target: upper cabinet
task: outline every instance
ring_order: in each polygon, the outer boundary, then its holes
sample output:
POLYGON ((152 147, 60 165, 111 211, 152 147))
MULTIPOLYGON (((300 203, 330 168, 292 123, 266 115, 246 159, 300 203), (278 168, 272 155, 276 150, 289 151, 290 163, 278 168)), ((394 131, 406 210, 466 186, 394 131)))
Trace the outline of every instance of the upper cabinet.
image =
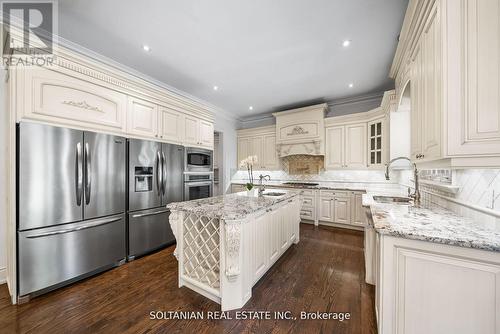
POLYGON ((213 150, 214 140, 214 128, 213 123, 191 116, 185 115, 185 132, 184 143, 189 146, 202 146, 213 150))
POLYGON ((128 100, 127 125, 127 132, 134 135, 148 137, 158 137, 158 107, 154 104, 138 98, 129 97, 128 100))
POLYGON ((178 143, 182 143, 184 136, 184 115, 176 110, 165 107, 160 106, 158 115, 159 131, 159 135, 160 139, 166 140, 172 142, 178 143))
MULTIPOLYGON (((267 126, 263 127, 250 129, 238 130, 237 148, 238 152, 237 157, 237 163, 251 155, 257 156, 257 165, 252 168, 255 170, 279 170, 280 167, 279 160, 276 149, 276 143, 275 126, 267 126)), ((240 167, 240 169, 246 169, 246 167, 240 167)))
POLYGON ((86 80, 81 80, 66 74, 39 67, 35 67, 28 69, 18 68, 14 74, 15 80, 11 81, 15 86, 17 101, 17 120, 26 119, 78 127, 88 125, 97 130, 115 132, 125 131, 124 127, 127 107, 127 96, 115 90, 98 85, 86 80))
POLYGON ((198 102, 135 77, 83 56, 75 54, 60 45, 55 52, 54 65, 46 67, 30 66, 30 68, 15 66, 9 67, 9 85, 11 112, 15 114, 16 121, 31 120, 54 125, 108 133, 213 149, 214 130, 213 115, 208 107, 198 102))
POLYGON ((399 101, 409 81, 411 105, 411 158, 417 163, 433 162, 433 166, 470 167, 500 167, 500 0, 420 1, 412 0, 409 4, 403 25, 398 46, 391 70, 390 76, 395 78, 397 99, 399 101))
POLYGON ((387 128, 390 100, 395 94, 391 91, 383 97, 383 106, 367 112, 350 115, 328 118, 325 119, 325 169, 354 169, 383 168, 389 155, 388 134, 387 128))

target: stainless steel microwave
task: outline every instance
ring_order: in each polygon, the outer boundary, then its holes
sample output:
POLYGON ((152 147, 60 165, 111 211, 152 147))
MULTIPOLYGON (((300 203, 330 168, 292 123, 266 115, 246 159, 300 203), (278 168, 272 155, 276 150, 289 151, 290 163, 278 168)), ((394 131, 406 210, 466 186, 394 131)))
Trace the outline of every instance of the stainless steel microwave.
POLYGON ((210 150, 195 148, 186 148, 185 153, 185 172, 211 172, 213 169, 213 152, 210 150))

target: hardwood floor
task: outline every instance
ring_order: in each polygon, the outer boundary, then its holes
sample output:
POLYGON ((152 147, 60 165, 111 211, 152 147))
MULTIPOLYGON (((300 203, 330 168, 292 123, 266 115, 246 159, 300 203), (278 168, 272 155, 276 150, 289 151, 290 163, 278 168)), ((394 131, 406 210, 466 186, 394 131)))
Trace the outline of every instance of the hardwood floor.
POLYGON ((311 225, 301 224, 301 240, 286 253, 253 288, 253 296, 242 310, 267 311, 290 311, 299 319, 290 320, 150 320, 150 311, 216 311, 221 310, 217 304, 184 287, 177 289, 177 262, 173 256, 173 246, 86 280, 36 298, 26 304, 15 306, 10 304, 6 285, 0 286, 0 333, 223 333, 376 333, 376 324, 374 312, 374 287, 364 283, 363 233, 355 231, 324 227, 315 228, 311 225), (313 312, 350 312, 351 320, 300 320, 300 311, 313 312))

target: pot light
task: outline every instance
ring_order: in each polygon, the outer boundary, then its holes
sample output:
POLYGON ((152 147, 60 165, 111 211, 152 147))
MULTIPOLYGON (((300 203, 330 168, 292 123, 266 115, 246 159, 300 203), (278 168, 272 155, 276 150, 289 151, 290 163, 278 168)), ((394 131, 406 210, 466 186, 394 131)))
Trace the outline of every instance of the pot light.
POLYGON ((249 110, 253 110, 253 106, 249 106, 249 110))
POLYGON ((351 43, 351 41, 349 40, 344 40, 342 44, 343 47, 348 47, 351 43))
POLYGON ((220 88, 219 87, 215 85, 214 87, 213 85, 213 90, 216 91, 220 88))
POLYGON ((143 50, 147 52, 150 52, 151 50, 151 48, 147 45, 143 45, 143 50))
POLYGON ((351 88, 353 88, 353 83, 349 83, 348 87, 351 88))

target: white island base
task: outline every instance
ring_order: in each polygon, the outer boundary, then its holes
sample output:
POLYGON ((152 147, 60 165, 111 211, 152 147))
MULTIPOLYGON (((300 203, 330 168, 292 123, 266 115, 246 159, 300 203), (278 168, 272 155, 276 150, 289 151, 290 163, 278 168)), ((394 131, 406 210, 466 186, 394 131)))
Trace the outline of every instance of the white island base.
POLYGON ((255 212, 230 220, 196 210, 183 209, 179 210, 172 209, 169 220, 177 241, 177 246, 174 254, 178 260, 179 266, 179 287, 185 286, 202 295, 220 304, 222 312, 242 308, 252 295, 252 287, 283 254, 294 243, 299 243, 300 208, 301 204, 299 196, 294 195, 287 199, 255 212))

